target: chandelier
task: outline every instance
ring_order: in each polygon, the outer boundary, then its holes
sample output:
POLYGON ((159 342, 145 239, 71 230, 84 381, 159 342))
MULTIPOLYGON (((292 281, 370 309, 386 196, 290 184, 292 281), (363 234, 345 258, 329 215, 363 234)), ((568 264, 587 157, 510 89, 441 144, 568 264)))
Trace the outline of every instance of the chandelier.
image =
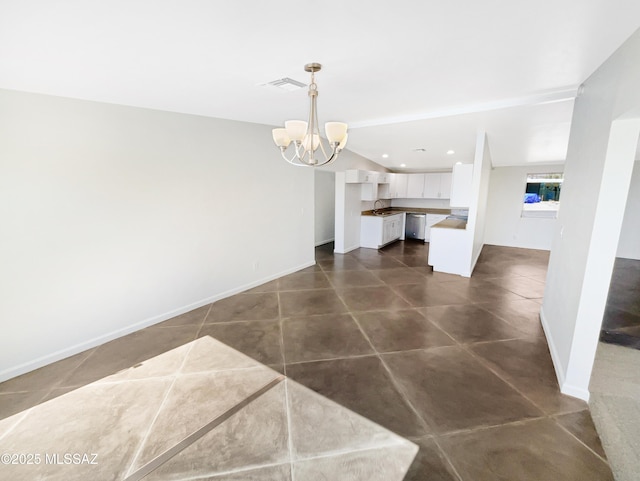
POLYGON ((325 131, 328 147, 325 146, 325 141, 320 135, 319 126, 317 118, 317 100, 318 92, 314 74, 322 68, 320 63, 310 63, 304 66, 305 71, 311 73, 311 82, 309 86, 310 108, 308 122, 297 120, 290 120, 285 122, 285 128, 273 129, 272 133, 274 142, 281 152, 283 158, 292 165, 301 166, 319 166, 328 164, 334 161, 346 144, 348 136, 346 123, 338 122, 326 122, 325 131), (293 151, 290 157, 287 157, 286 151, 293 142, 293 151), (317 158, 321 152, 322 156, 317 158))

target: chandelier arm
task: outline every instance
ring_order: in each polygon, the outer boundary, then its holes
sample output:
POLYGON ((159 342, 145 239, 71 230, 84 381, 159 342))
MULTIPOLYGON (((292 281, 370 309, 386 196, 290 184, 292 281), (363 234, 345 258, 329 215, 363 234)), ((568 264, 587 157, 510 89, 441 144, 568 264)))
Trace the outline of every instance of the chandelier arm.
POLYGON ((308 166, 307 164, 302 162, 296 163, 295 161, 296 159, 300 160, 300 158, 296 155, 294 155, 290 160, 285 154, 284 148, 283 150, 282 148, 281 153, 283 159, 292 165, 299 167, 303 167, 308 166))
POLYGON ((295 160, 299 158, 296 154, 295 151, 292 157, 290 158, 286 156, 285 152, 287 149, 281 146, 280 150, 280 154, 281 154, 283 159, 290 163, 291 165, 305 165, 303 164, 295 164, 295 160))

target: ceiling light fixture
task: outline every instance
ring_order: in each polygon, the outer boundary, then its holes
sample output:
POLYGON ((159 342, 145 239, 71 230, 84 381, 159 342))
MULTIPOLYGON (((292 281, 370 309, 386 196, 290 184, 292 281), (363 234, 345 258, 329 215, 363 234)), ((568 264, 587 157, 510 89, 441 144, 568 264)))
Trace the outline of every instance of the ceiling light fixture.
POLYGON ((338 122, 327 122, 324 127, 329 146, 327 150, 320 135, 316 105, 318 92, 314 74, 322 68, 320 63, 310 63, 304 66, 305 71, 311 73, 311 82, 309 86, 310 108, 308 122, 297 120, 290 120, 285 122, 285 128, 273 129, 272 133, 274 142, 281 152, 283 158, 292 165, 301 166, 319 166, 328 164, 334 161, 346 144, 348 136, 346 123, 338 122), (285 153, 292 141, 294 145, 294 153, 289 159, 285 153), (315 155, 319 147, 323 158, 318 160, 315 155))
POLYGON ((447 155, 451 155, 455 154, 455 151, 453 150, 449 150, 445 153, 447 153, 447 155))
POLYGON ((386 158, 385 159, 389 157, 389 155, 387 154, 382 154, 382 158, 386 158))
POLYGON ((402 163, 401 165, 400 163, 400 167, 404 168, 405 166, 406 168, 406 164, 402 163))

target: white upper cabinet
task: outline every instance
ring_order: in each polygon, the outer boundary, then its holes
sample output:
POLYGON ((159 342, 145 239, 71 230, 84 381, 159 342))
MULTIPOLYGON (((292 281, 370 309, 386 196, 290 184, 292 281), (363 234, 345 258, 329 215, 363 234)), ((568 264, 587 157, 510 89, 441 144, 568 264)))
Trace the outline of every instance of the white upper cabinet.
POLYGON ((346 170, 345 181, 347 183, 378 183, 378 172, 358 170, 346 170))
POLYGON ((453 170, 452 183, 450 199, 450 205, 454 208, 469 208, 471 199, 471 191, 473 172, 473 164, 455 164, 453 170))
POLYGON ((425 175, 424 194, 423 198, 440 199, 449 199, 451 191, 452 173, 429 173, 425 175))
POLYGON ((424 198, 435 199, 446 199, 450 198, 452 177, 452 173, 422 173, 408 174, 376 172, 352 169, 346 171, 345 179, 346 183, 354 183, 361 184, 361 200, 369 200, 403 198, 416 199, 424 198))
POLYGON ((407 198, 408 174, 395 174, 390 174, 391 178, 390 181, 389 198, 407 198))
POLYGON ((424 194, 425 174, 408 174, 407 198, 423 198, 424 194))

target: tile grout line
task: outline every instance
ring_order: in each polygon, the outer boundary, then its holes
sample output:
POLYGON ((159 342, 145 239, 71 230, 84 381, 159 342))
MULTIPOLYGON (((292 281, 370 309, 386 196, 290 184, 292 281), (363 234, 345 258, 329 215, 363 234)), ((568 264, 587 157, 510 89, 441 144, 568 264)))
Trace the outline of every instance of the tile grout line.
POLYGON ((291 406, 288 386, 287 369, 287 363, 285 351, 284 334, 284 323, 282 317, 282 311, 280 295, 280 290, 276 291, 277 297, 280 334, 280 342, 281 356, 283 363, 284 382, 285 404, 285 408, 287 423, 287 441, 289 456, 289 470, 291 481, 295 481, 295 474, 293 462, 293 451, 292 430, 292 426, 290 408, 291 406))
POLYGON ((458 471, 452 461, 448 453, 443 449, 436 435, 433 439, 433 441, 442 456, 453 471, 455 475, 458 479, 458 481, 464 481, 463 478, 458 471))
POLYGON ((265 394, 270 391, 285 379, 283 375, 279 375, 270 381, 251 394, 187 436, 140 467, 132 473, 127 476, 124 481, 138 481, 155 471, 176 456, 212 431, 217 427, 236 414, 241 411, 248 405, 265 394))
POLYGON ((287 422, 288 438, 289 464, 291 481, 295 481, 295 475, 294 462, 293 449, 291 413, 290 414, 291 409, 290 394, 289 395, 288 383, 289 379, 285 377, 284 382, 285 402, 285 406, 287 422))
POLYGON ((8 435, 20 424, 26 419, 32 410, 34 408, 30 408, 21 412, 14 415, 14 416, 19 415, 23 415, 13 424, 12 424, 10 428, 0 436, 0 441, 6 437, 8 435))
POLYGON ((421 427, 428 431, 430 430, 430 425, 426 422, 413 405, 408 399, 404 391, 400 389, 394 377, 378 351, 354 315, 351 313, 342 297, 336 291, 336 294, 347 309, 347 311, 370 346, 390 378, 392 385, 404 401, 414 413, 419 421, 423 424, 421 427))
MULTIPOLYGON (((575 434, 570 431, 564 426, 557 421, 557 417, 568 414, 575 414, 573 413, 563 413, 565 414, 560 414, 553 416, 549 416, 559 427, 565 431, 596 456, 608 465, 610 465, 609 461, 603 457, 579 438, 575 434)), ((585 411, 588 411, 590 417, 590 412, 588 406, 585 411)), ((581 412, 580 410, 576 412, 581 412)), ((599 439, 599 434, 598 437, 599 439)))
POLYGON ((538 410, 543 413, 543 417, 551 418, 552 414, 549 413, 526 395, 518 388, 514 385, 496 370, 491 366, 489 362, 471 350, 468 345, 461 344, 460 347, 483 366, 491 372, 515 391, 538 410))
MULTIPOLYGON (((131 462, 125 476, 130 476, 134 466, 144 447, 145 446, 150 435, 153 427, 155 425, 160 413, 166 403, 169 396, 172 391, 179 376, 192 350, 195 343, 191 341, 190 345, 178 369, 173 373, 173 380, 166 391, 162 401, 159 406, 154 417, 150 423, 144 437, 141 439, 134 456, 131 458, 131 462)), ((196 335, 196 339, 199 332, 199 330, 196 335)))
MULTIPOLYGON (((75 387, 77 386, 73 386, 63 385, 64 381, 72 377, 72 375, 78 371, 96 352, 104 343, 91 349, 91 352, 74 368, 65 376, 57 383, 55 385, 48 394, 50 394, 55 389, 67 387, 75 387)), ((88 384, 84 384, 77 387, 82 387, 88 384)))

